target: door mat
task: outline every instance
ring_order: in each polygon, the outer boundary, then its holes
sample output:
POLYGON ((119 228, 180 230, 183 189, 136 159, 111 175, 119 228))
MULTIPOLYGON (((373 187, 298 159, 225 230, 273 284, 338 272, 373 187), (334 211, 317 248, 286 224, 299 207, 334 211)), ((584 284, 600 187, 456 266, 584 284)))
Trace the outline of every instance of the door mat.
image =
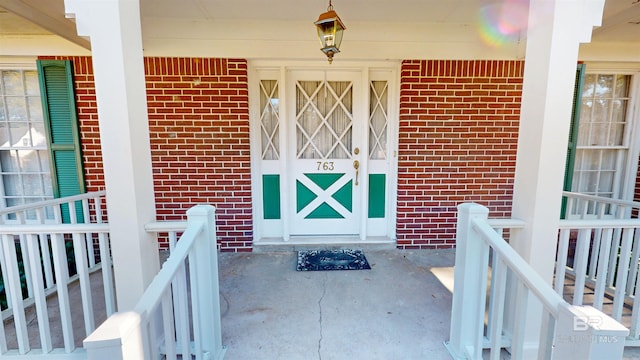
POLYGON ((362 250, 340 249, 342 250, 314 250, 298 251, 298 256, 297 271, 312 271, 335 270, 356 270, 371 269, 371 268, 362 250))

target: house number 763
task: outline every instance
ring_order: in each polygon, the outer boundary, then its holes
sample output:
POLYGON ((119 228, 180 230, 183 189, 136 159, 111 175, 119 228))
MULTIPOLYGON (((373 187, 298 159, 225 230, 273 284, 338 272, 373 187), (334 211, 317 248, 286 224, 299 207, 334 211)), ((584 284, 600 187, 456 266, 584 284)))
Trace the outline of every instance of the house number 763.
POLYGON ((320 161, 316 163, 318 164, 317 170, 331 171, 334 170, 334 162, 320 162, 320 161))

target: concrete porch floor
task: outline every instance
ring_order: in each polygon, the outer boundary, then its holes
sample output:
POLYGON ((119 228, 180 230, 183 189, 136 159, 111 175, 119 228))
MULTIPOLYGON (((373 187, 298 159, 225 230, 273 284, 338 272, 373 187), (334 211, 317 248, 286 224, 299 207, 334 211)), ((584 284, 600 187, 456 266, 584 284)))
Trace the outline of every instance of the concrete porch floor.
POLYGON ((372 270, 297 272, 296 267, 296 252, 229 254, 220 254, 220 286, 222 301, 222 323, 223 343, 228 348, 224 359, 317 359, 328 360, 351 359, 451 359, 442 343, 448 339, 452 295, 450 291, 438 278, 451 285, 453 276, 454 251, 412 251, 391 250, 387 251, 364 251, 372 270))
MULTIPOLYGON (((296 272, 296 252, 250 253, 222 253, 219 258, 223 345, 227 346, 225 360, 253 359, 262 360, 289 359, 293 360, 392 359, 426 359, 430 360, 451 359, 443 344, 449 338, 455 250, 428 250, 408 251, 394 250, 365 250, 365 254, 371 266, 372 270, 296 272)), ((640 348, 627 347, 624 353, 624 360, 640 360, 640 348)), ((501 359, 510 359, 509 355, 504 351, 501 359)), ((484 358, 489 358, 486 350, 484 358)))

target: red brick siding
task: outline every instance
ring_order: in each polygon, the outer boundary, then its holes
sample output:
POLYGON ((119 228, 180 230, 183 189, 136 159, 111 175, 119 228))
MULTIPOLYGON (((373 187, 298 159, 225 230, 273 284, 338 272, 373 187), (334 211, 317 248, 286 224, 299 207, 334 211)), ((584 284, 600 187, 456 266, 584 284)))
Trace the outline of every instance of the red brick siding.
POLYGON ((145 62, 151 142, 157 214, 159 220, 173 220, 184 219, 186 210, 196 204, 206 203, 216 206, 218 240, 225 251, 250 251, 252 242, 252 219, 249 141, 249 118, 247 64, 246 60, 185 58, 146 58, 145 62))
POLYGON ((473 201, 489 207, 492 217, 510 217, 512 198, 524 62, 520 61, 439 61, 409 60, 402 63, 400 104, 397 230, 398 247, 406 249, 453 247, 455 243, 456 206, 463 202, 473 201))
MULTIPOLYGON (((249 119, 247 73, 247 64, 245 60, 225 59, 176 58, 145 58, 145 66, 151 149, 157 216, 158 220, 183 220, 187 209, 196 204, 206 203, 216 206, 218 240, 223 251, 251 251, 252 236, 249 139, 249 119)), ((103 189, 104 185, 93 72, 90 57, 53 57, 57 59, 71 59, 74 65, 77 105, 79 117, 87 190, 92 191, 103 189)))
MULTIPOLYGON (((474 201, 489 207, 492 216, 510 216, 523 68, 523 61, 403 61, 401 85, 397 235, 399 248, 433 248, 454 246, 455 237, 456 206, 463 201, 474 201)), ((145 62, 149 109, 151 145, 158 220, 183 220, 186 209, 197 203, 210 203, 217 206, 219 240, 224 250, 247 251, 251 248, 252 232, 249 145, 249 121, 247 79, 247 64, 245 60, 181 58, 147 58, 145 62)), ((91 57, 73 57, 79 115, 88 192, 104 188, 91 57)))

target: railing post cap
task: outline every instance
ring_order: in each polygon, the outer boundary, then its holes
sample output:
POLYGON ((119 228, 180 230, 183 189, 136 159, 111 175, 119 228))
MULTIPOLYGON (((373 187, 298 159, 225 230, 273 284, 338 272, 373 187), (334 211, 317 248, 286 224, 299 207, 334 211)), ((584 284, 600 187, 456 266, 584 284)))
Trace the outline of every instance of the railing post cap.
POLYGON ((215 213, 215 207, 211 205, 195 205, 186 211, 187 217, 194 216, 207 216, 215 213))
POLYGON ((573 305, 566 303, 561 303, 558 310, 560 314, 569 318, 575 323, 576 318, 587 326, 587 325, 600 335, 613 335, 625 337, 629 334, 629 330, 622 324, 603 312, 590 305, 573 305))
POLYGON ((487 207, 476 203, 470 202, 465 202, 467 203, 462 203, 457 206, 459 212, 464 212, 472 214, 481 215, 487 214, 488 216, 489 210, 487 207))
POLYGON ((113 314, 95 330, 83 340, 83 345, 85 349, 96 349, 115 346, 118 347, 123 343, 122 339, 131 336, 131 332, 141 325, 141 314, 131 311, 119 312, 113 314))

